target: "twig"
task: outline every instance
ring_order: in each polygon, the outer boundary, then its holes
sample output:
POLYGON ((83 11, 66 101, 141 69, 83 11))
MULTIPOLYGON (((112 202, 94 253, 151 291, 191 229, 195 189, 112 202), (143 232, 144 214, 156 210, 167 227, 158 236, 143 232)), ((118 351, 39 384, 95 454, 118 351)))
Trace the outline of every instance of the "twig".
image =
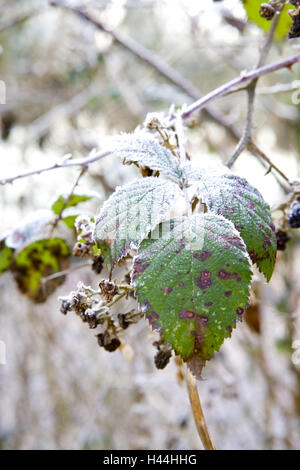
MULTIPOLYGON (((95 19, 88 13, 79 8, 72 7, 61 0, 52 0, 53 5, 62 7, 73 12, 85 20, 92 24, 98 29, 110 35, 120 46, 129 51, 141 60, 146 63, 189 96, 197 101, 186 109, 187 115, 182 117, 185 119, 193 114, 198 108, 198 104, 208 116, 220 125, 225 128, 228 132, 235 140, 240 141, 241 135, 227 118, 217 109, 213 103, 208 104, 205 97, 198 99, 201 94, 199 90, 190 82, 174 69, 163 61, 160 57, 131 38, 125 36, 119 32, 108 29, 103 23, 95 19)), ((237 86, 244 81, 249 81, 252 77, 246 74, 238 79, 237 86)), ((282 67, 288 66, 300 60, 300 56, 297 56, 297 61, 290 63, 288 59, 287 64, 283 64, 282 67)), ((261 76, 265 73, 269 73, 268 69, 267 71, 261 71, 261 76)), ((229 86, 229 90, 225 90, 223 94, 232 91, 229 86)), ((250 151, 253 155, 259 158, 257 153, 250 151)), ((207 101, 212 101, 213 97, 207 101)))
POLYGON ((56 124, 58 118, 68 117, 79 111, 80 109, 84 107, 91 97, 97 94, 95 87, 93 83, 91 86, 75 95, 70 100, 60 103, 52 108, 42 115, 37 118, 27 126, 26 131, 26 143, 33 139, 37 139, 43 135, 55 122, 56 124))
MULTIPOLYGON (((181 164, 185 163, 187 159, 186 150, 186 139, 184 133, 183 125, 183 121, 180 113, 177 113, 176 118, 175 125, 175 129, 177 138, 180 160, 181 164)), ((189 217, 192 216, 192 210, 191 203, 189 199, 188 194, 187 188, 183 183, 183 191, 185 198, 187 206, 187 212, 189 217)))
POLYGON ((186 155, 186 139, 184 133, 183 125, 183 121, 180 113, 177 113, 176 118, 175 127, 177 138, 179 151, 180 159, 181 163, 184 164, 185 163, 187 158, 186 155))
MULTIPOLYGON (((249 83, 246 89, 248 94, 247 109, 247 113, 246 122, 242 136, 233 155, 227 164, 228 167, 231 168, 239 156, 247 146, 251 139, 253 124, 253 117, 254 107, 255 93, 256 87, 258 80, 258 76, 249 83)), ((276 14, 273 20, 269 31, 267 37, 264 47, 262 49, 258 63, 256 69, 258 69, 263 66, 265 62, 271 47, 275 32, 281 13, 281 8, 276 14)))
POLYGON ((247 143, 247 149, 261 158, 269 164, 269 170, 267 171, 271 171, 273 169, 288 183, 290 184, 290 181, 288 177, 272 162, 266 154, 262 151, 251 141, 247 143))
MULTIPOLYGON (((82 9, 73 7, 62 1, 57 0, 52 2, 53 5, 62 7, 73 12, 83 19, 92 24, 98 29, 108 34, 113 38, 115 42, 141 60, 146 63, 157 72, 188 95, 192 99, 197 100, 202 94, 191 82, 184 77, 176 70, 165 62, 161 57, 143 46, 131 38, 126 36, 119 32, 108 28, 101 22, 82 9)), ((232 137, 236 140, 240 139, 238 133, 232 124, 212 103, 204 109, 204 112, 212 119, 227 130, 232 137)))
POLYGON ((296 63, 300 62, 300 55, 296 55, 286 59, 278 61, 273 63, 253 70, 249 72, 244 72, 238 77, 222 85, 211 92, 207 94, 186 108, 186 109, 182 114, 182 119, 187 119, 191 117, 196 111, 198 111, 207 105, 208 103, 225 94, 229 91, 234 89, 238 86, 244 83, 256 78, 276 71, 282 68, 288 68, 296 63))
POLYGON ((196 381, 188 369, 186 372, 186 379, 189 397, 191 406, 193 413, 194 418, 197 429, 199 435, 205 450, 215 450, 215 447, 210 436, 206 423, 201 404, 198 392, 196 381))
POLYGON ((63 168, 80 166, 84 168, 88 167, 92 163, 101 159, 111 154, 111 151, 106 150, 101 152, 91 152, 89 157, 82 159, 75 159, 71 160, 65 159, 61 162, 58 162, 51 166, 29 171, 21 174, 10 177, 0 179, 0 185, 11 184, 15 181, 19 179, 39 174, 56 169, 63 168))
POLYGON ((65 200, 62 207, 56 217, 54 221, 51 229, 51 233, 53 233, 54 230, 60 220, 61 220, 63 211, 65 210, 73 195, 75 190, 78 185, 81 178, 84 174, 86 172, 87 168, 85 165, 84 167, 82 167, 75 181, 69 194, 65 200))
POLYGON ((49 281, 57 278, 62 277, 74 271, 79 270, 86 267, 91 266, 92 263, 91 262, 88 262, 81 264, 78 266, 72 267, 68 269, 58 272, 54 273, 42 278, 41 281, 41 283, 45 283, 49 281))
POLYGON ((296 80, 291 83, 278 83, 274 85, 266 87, 258 87, 256 90, 256 94, 263 95, 273 95, 281 93, 288 92, 299 89, 299 80, 296 80))
POLYGON ((43 12, 48 8, 43 8, 39 7, 37 8, 32 10, 31 12, 23 14, 20 14, 0 25, 0 34, 4 32, 9 29, 19 25, 30 19, 34 16, 43 12))

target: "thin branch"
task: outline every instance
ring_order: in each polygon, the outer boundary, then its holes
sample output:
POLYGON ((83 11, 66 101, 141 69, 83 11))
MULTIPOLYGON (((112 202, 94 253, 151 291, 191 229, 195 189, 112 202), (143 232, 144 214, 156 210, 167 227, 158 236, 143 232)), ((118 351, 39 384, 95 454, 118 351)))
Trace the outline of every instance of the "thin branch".
POLYGON ((46 11, 47 7, 43 8, 39 7, 34 9, 31 12, 23 14, 19 14, 13 18, 12 18, 8 20, 4 23, 0 25, 0 34, 13 27, 18 26, 23 23, 35 16, 46 11))
POLYGON ((177 113, 176 118, 175 127, 178 143, 179 152, 180 158, 181 163, 184 164, 185 163, 187 159, 186 152, 186 138, 184 134, 183 123, 183 121, 180 113, 177 113))
POLYGON ((189 106, 187 106, 185 111, 181 114, 183 119, 187 119, 191 117, 196 111, 198 111, 204 107, 210 102, 232 90, 244 83, 256 78, 276 71, 283 68, 289 68, 296 63, 300 62, 300 55, 296 55, 286 59, 278 61, 272 64, 267 65, 253 70, 249 72, 242 72, 240 76, 222 85, 204 96, 189 106))
POLYGON ((45 283, 51 280, 62 277, 69 274, 74 271, 79 270, 92 265, 92 263, 91 262, 87 262, 85 263, 78 265, 80 266, 75 266, 65 270, 54 273, 42 278, 41 281, 41 283, 45 283))
POLYGON ((62 118, 71 116, 77 112, 86 105, 91 98, 97 94, 96 88, 94 84, 93 84, 77 94, 67 101, 60 103, 49 110, 42 115, 37 118, 29 124, 26 128, 26 144, 32 140, 37 139, 45 134, 45 133, 51 126, 57 122, 58 116, 60 119, 62 118))
MULTIPOLYGON (((81 18, 92 24, 98 29, 108 34, 113 38, 115 42, 141 60, 146 63, 157 72, 188 95, 190 97, 194 100, 197 100, 202 94, 193 84, 179 73, 179 72, 169 65, 159 56, 152 51, 143 46, 130 37, 128 37, 117 31, 109 29, 101 22, 82 9, 73 7, 65 2, 60 0, 53 0, 51 5, 59 6, 71 11, 81 18)), ((227 130, 232 137, 236 140, 240 139, 238 133, 230 121, 212 104, 204 108, 204 112, 212 119, 227 130)))
POLYGON ((215 450, 215 447, 213 443, 207 427, 201 404, 198 392, 196 381, 192 374, 187 369, 186 377, 187 387, 191 406, 193 413, 194 418, 197 429, 199 435, 205 450, 215 450))
POLYGON ((290 181, 288 177, 274 164, 266 154, 262 151, 251 141, 247 143, 247 149, 261 158, 266 162, 268 163, 269 167, 269 168, 268 172, 274 169, 286 182, 290 184, 290 181))
MULTIPOLYGON (((144 47, 131 38, 125 36, 119 32, 108 28, 101 22, 93 17, 88 13, 79 8, 72 7, 62 0, 53 0, 52 5, 62 7, 73 12, 83 19, 92 24, 98 29, 110 35, 120 46, 129 51, 141 60, 146 63, 168 80, 192 98, 197 101, 186 109, 187 114, 181 117, 185 119, 189 117, 197 110, 199 105, 208 116, 228 131, 228 132, 235 140, 240 141, 241 136, 229 119, 218 110, 213 103, 208 104, 208 101, 212 101, 215 97, 209 98, 207 102, 205 97, 198 99, 201 94, 199 90, 190 82, 153 52, 144 47)), ((251 80, 251 76, 247 77, 247 73, 239 78, 236 86, 245 81, 251 80)), ((294 62, 289 60, 281 65, 282 67, 289 66, 300 60, 299 55, 294 62)), ((265 71, 260 71, 262 75, 273 71, 268 69, 265 71)), ((232 91, 229 86, 229 89, 220 94, 223 94, 232 91)), ((258 158, 258 154, 248 150, 258 158)))
POLYGON ((81 169, 75 181, 72 186, 71 190, 68 195, 64 202, 62 207, 56 217, 52 225, 51 232, 52 234, 54 230, 58 223, 62 218, 63 211, 65 210, 73 195, 75 190, 78 185, 81 178, 85 173, 87 169, 86 165, 85 167, 81 167, 81 169))
MULTIPOLYGON (((246 122, 242 136, 234 153, 227 165, 230 169, 239 156, 247 146, 248 143, 251 139, 253 124, 254 103, 255 99, 255 92, 257 83, 259 78, 257 77, 251 81, 248 85, 246 89, 248 94, 247 107, 247 113, 246 122)), ((277 25, 280 18, 281 8, 276 14, 273 20, 269 31, 267 37, 264 47, 262 49, 258 63, 256 69, 258 69, 264 65, 272 45, 273 40, 277 25)))
POLYGON ((17 175, 10 177, 0 179, 0 185, 11 184, 15 181, 19 179, 39 174, 49 171, 61 168, 64 168, 80 166, 86 168, 92 163, 101 159, 111 154, 113 152, 107 150, 100 152, 91 152, 87 158, 83 159, 77 159, 69 160, 69 158, 62 159, 62 162, 58 162, 51 166, 46 167, 35 170, 33 170, 17 175))
MULTIPOLYGON (((181 164, 187 163, 186 162, 187 158, 186 151, 186 138, 184 132, 183 121, 180 113, 177 113, 176 118, 175 124, 175 128, 177 139, 179 151, 180 160, 181 164)), ((187 206, 187 212, 189 217, 192 216, 192 208, 191 203, 189 199, 187 188, 184 184, 183 186, 183 191, 185 198, 187 206)))
POLYGON ((256 94, 263 95, 273 95, 281 93, 288 92, 299 89, 299 80, 296 80, 291 83, 278 83, 274 85, 266 87, 261 87, 257 88, 256 93, 256 94))

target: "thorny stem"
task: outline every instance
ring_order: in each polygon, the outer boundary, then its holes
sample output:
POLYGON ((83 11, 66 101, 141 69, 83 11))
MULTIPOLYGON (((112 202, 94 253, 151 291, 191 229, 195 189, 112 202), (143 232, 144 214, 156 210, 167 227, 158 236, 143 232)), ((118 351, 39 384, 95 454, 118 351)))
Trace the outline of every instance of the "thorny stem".
POLYGON ((271 161, 267 155, 263 152, 251 141, 247 144, 247 149, 258 156, 268 163, 269 167, 268 173, 269 172, 273 169, 288 183, 290 184, 290 181, 288 177, 271 161))
POLYGON ((232 90, 244 83, 267 74, 274 72, 282 68, 288 68, 296 63, 300 62, 300 54, 273 63, 253 70, 249 72, 242 72, 239 77, 237 77, 215 89, 204 96, 189 106, 187 106, 185 110, 181 115, 183 119, 187 119, 191 117, 196 111, 198 111, 204 107, 210 102, 232 90))
POLYGON ((188 369, 186 372, 186 379, 188 392, 191 406, 197 430, 205 450, 216 450, 212 440, 207 427, 201 404, 196 381, 194 377, 188 369))

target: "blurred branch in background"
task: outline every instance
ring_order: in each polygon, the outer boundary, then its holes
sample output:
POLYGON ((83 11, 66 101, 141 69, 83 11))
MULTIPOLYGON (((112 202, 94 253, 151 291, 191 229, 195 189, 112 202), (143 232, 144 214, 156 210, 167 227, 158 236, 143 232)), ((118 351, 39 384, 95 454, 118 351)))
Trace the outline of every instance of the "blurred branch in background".
MULTIPOLYGON (((103 136, 133 130, 150 110, 166 112, 173 101, 178 112, 188 113, 185 124, 188 143, 182 141, 182 151, 204 165, 228 160, 241 136, 242 125, 247 119, 247 110, 239 93, 259 77, 263 77, 256 93, 254 128, 256 142, 249 141, 242 157, 236 161, 236 172, 250 180, 276 208, 274 212, 276 227, 297 196, 294 190, 283 203, 283 192, 293 189, 289 183, 299 172, 299 107, 294 105, 289 92, 299 89, 296 80, 290 83, 291 71, 288 66, 300 56, 291 57, 291 42, 275 45, 269 53, 269 65, 250 70, 258 61, 258 45, 265 43, 263 32, 248 23, 238 0, 220 2, 183 0, 162 2, 130 0, 124 2, 110 1, 55 2, 56 8, 34 0, 27 0, 28 12, 21 12, 21 2, 5 2, 1 32, 1 77, 7 84, 7 104, 0 107, 2 123, 0 196, 1 231, 11 230, 27 216, 42 208, 48 208, 63 192, 65 208, 71 194, 91 189, 100 193, 100 199, 88 202, 86 212, 92 216, 115 187, 136 178, 137 170, 132 166, 117 166, 115 156, 108 152, 88 150, 101 148, 103 136), (286 120, 283 107, 290 107, 292 119, 286 120), (264 176, 258 163, 262 164, 272 175, 264 176), (185 100, 189 106, 180 107, 185 100)), ((91 271, 91 263, 77 262, 72 259, 71 266, 49 275, 45 273, 43 282, 65 278, 64 284, 43 304, 35 305, 16 290, 13 272, 4 272, 1 277, 0 339, 6 341, 9 361, 0 371, 1 411, 0 448, 58 448, 90 449, 143 448, 192 449, 200 446, 181 379, 177 382, 177 369, 172 360, 164 372, 157 372, 153 363, 155 337, 143 320, 125 331, 119 351, 109 353, 98 348, 93 331, 86 331, 77 317, 59 315, 57 296, 72 290, 79 280, 93 287, 110 274, 104 270, 100 275, 91 271)), ((285 233, 290 240, 286 250, 278 253, 276 273, 269 287, 255 271, 253 298, 244 322, 237 325, 237 331, 205 369, 201 400, 210 431, 220 449, 299 448, 300 368, 292 359, 292 342, 300 338, 299 232, 285 233)), ((123 280, 124 265, 114 274, 123 280)), ((124 311, 121 304, 115 315, 124 311)), ((66 228, 61 220, 59 230, 66 228)))

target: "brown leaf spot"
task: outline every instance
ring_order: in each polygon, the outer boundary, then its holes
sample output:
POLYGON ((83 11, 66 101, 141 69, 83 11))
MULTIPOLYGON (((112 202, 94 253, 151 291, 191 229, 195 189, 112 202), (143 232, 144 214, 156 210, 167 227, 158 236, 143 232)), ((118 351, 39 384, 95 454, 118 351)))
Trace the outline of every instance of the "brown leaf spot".
POLYGON ((134 279, 139 275, 144 272, 147 267, 149 267, 149 263, 147 262, 143 262, 136 260, 133 267, 132 275, 132 279, 134 279))
POLYGON ((200 253, 198 252, 193 252, 192 255, 195 259, 197 259, 201 261, 205 261, 207 259, 211 256, 212 256, 212 252, 208 251, 209 250, 205 250, 200 253))
POLYGON ((224 291, 224 295, 227 297, 230 297, 232 295, 232 291, 227 291, 225 293, 224 291))
POLYGON ((203 270, 198 278, 196 278, 196 283, 201 289, 205 289, 211 286, 212 282, 211 277, 211 272, 208 270, 203 270))
POLYGON ((238 315, 242 315, 244 313, 244 309, 242 307, 238 307, 236 310, 236 312, 238 315))
POLYGON ((192 311, 188 310, 182 309, 179 314, 179 318, 184 320, 187 319, 193 319, 195 317, 196 313, 192 311))
POLYGON ((218 274, 217 274, 220 279, 229 279, 231 278, 231 274, 225 270, 223 269, 222 269, 218 271, 218 274))

